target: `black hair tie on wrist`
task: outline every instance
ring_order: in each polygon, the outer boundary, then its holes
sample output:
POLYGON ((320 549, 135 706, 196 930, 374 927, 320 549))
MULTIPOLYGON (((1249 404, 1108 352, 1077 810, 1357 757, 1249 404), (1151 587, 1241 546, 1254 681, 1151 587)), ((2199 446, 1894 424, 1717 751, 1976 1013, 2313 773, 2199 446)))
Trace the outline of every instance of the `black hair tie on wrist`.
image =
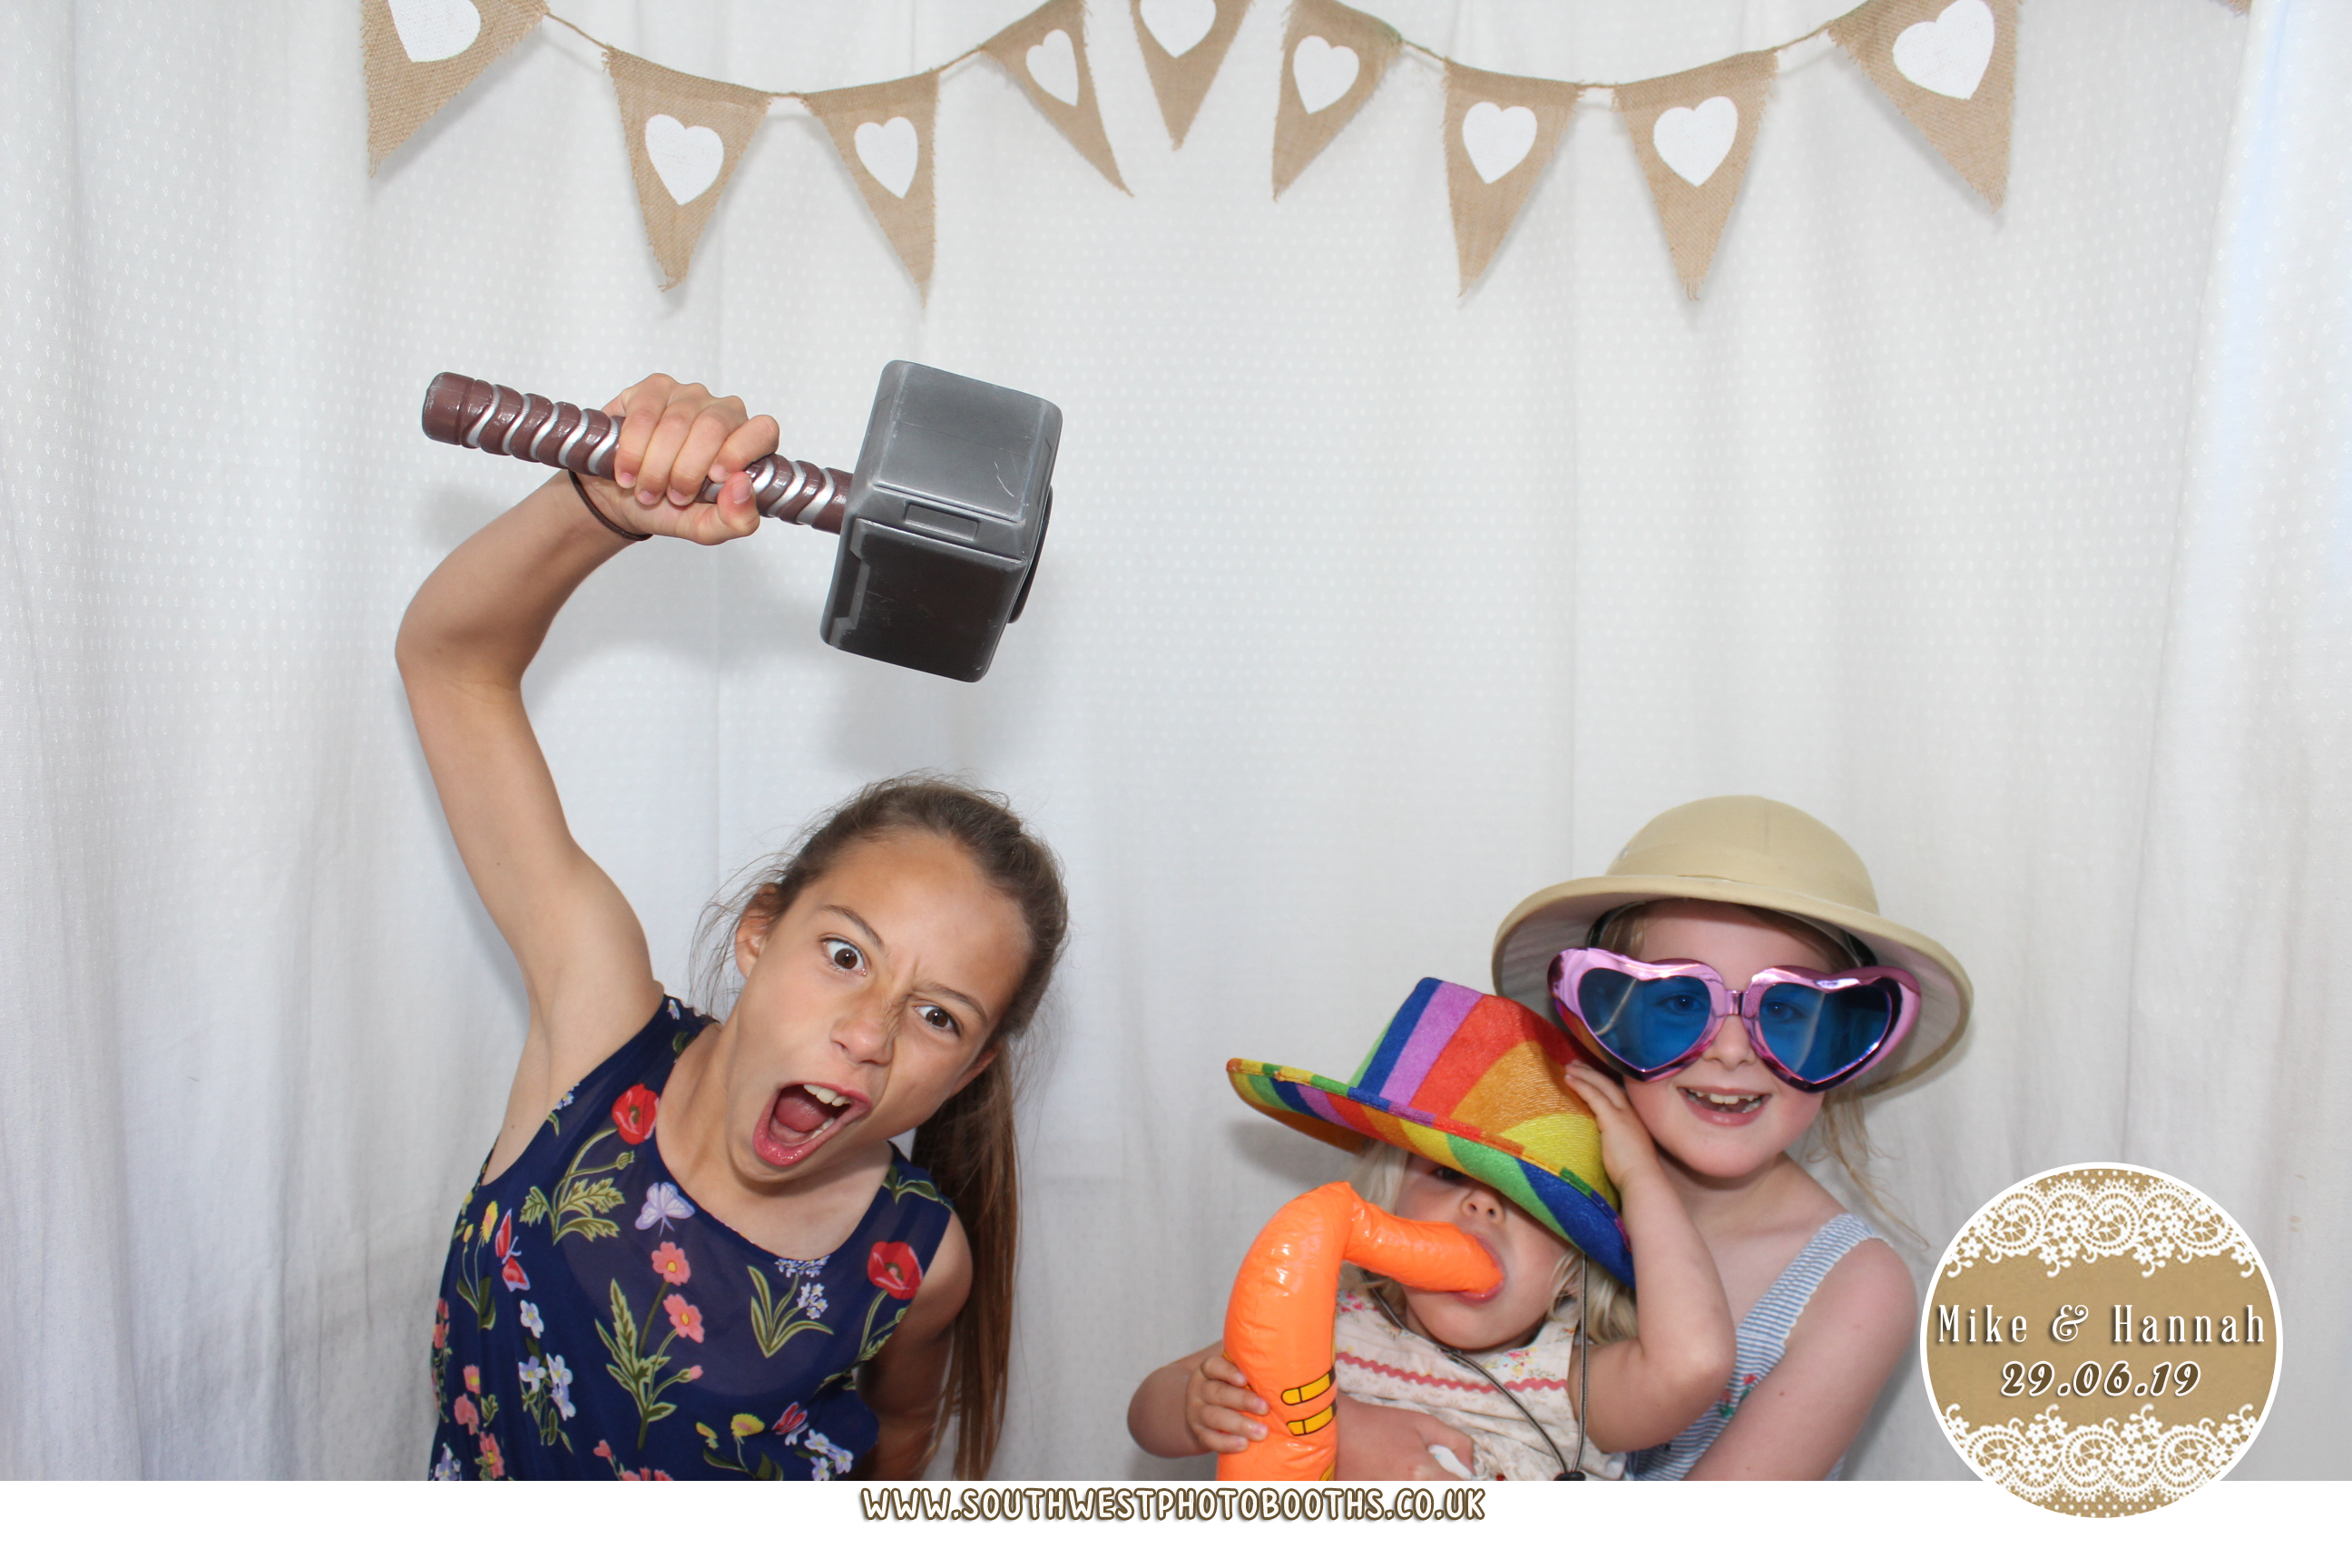
POLYGON ((631 542, 642 542, 654 536, 649 532, 637 532, 625 529, 606 517, 593 502, 577 473, 567 470, 572 484, 583 503, 593 517, 608 530, 631 542))

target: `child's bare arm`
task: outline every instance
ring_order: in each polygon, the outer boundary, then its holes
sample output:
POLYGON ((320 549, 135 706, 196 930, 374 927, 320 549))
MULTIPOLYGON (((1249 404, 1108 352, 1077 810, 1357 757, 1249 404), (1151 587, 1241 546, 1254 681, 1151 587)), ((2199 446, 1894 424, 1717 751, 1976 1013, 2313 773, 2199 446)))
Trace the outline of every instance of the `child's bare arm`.
MULTIPOLYGON (((1265 1402, 1250 1391, 1240 1370, 1223 1357, 1221 1342, 1168 1364, 1145 1377, 1129 1404, 1129 1431, 1139 1447, 1161 1458, 1181 1458, 1204 1452, 1238 1453, 1266 1434, 1265 1402)), ((1440 1466, 1428 1451, 1433 1444, 1450 1448, 1465 1465, 1473 1456, 1467 1436, 1425 1413, 1358 1402, 1342 1394, 1338 1399, 1339 1443, 1336 1479, 1448 1480, 1459 1478, 1440 1466)))
POLYGON ((1239 1369, 1222 1356, 1222 1342, 1174 1361, 1146 1376, 1131 1399, 1128 1420, 1130 1435, 1143 1450, 1161 1458, 1182 1458, 1205 1452, 1237 1453, 1265 1435, 1265 1403, 1251 1391, 1239 1369))
POLYGON ((859 1476, 886 1480, 919 1479, 929 1458, 937 1426, 942 1388, 950 1356, 950 1331, 968 1297, 971 1277, 970 1245, 960 1221, 951 1218, 907 1313, 862 1374, 858 1393, 877 1417, 877 1443, 858 1469, 859 1476))
POLYGON ((1736 1361, 1736 1340, 1727 1301, 1713 1259, 1661 1167, 1654 1145, 1618 1083, 1583 1062, 1570 1064, 1566 1075, 1601 1122, 1603 1163, 1621 1195, 1622 1212, 1634 1256, 1640 1299, 1637 1337, 1591 1351, 1589 1436, 1602 1450, 1620 1452, 1652 1447, 1679 1435, 1721 1391, 1736 1361))
MULTIPOLYGON (((573 840, 521 699, 520 680, 559 609, 583 580, 625 545, 589 513, 567 478, 559 475, 460 545, 420 587, 402 624, 396 652, 416 726, 454 839, 478 893, 520 964, 531 1007, 530 1036, 509 1109, 509 1128, 534 1124, 554 1097, 640 1025, 658 998, 641 929, 618 890, 573 840)), ((773 421, 745 419, 740 403, 655 376, 606 405, 623 422, 614 467, 644 493, 598 480, 584 481, 598 508, 622 527, 710 542, 748 533, 758 524, 746 481, 735 480, 716 505, 688 504, 703 479, 722 470, 731 475, 775 446, 773 421)))
POLYGON ((1780 1362, 1743 1400, 1736 1415, 1689 1473, 1690 1479, 1817 1479, 1825 1478, 1851 1445, 1890 1374, 1909 1346, 1917 1317, 1916 1290, 1900 1259, 1884 1241, 1869 1240, 1853 1247, 1828 1273, 1791 1330, 1780 1362))

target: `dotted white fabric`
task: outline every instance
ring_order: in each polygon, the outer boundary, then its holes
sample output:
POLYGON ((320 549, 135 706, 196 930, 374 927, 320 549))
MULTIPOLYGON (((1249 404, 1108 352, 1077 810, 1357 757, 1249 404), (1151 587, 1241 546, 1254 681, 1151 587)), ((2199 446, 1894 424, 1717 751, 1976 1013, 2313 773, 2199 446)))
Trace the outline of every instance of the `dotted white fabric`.
MULTIPOLYGON (((1651 814, 1708 793, 1773 795, 1829 820, 1865 856, 1888 913, 1937 936, 1973 973, 1978 1022, 1952 1069, 1874 1108, 1887 1191, 1937 1244, 1990 1194, 2050 1164, 2111 1156, 2170 1171, 2220 1199, 2263 1246, 2294 1341, 2292 1375, 2242 1475, 2342 1474, 2352 1260, 2340 1131, 2352 1109, 2343 1037, 2352 513, 2352 7, 2305 0, 2239 18, 2210 0, 2036 0, 2025 9, 2009 205, 1991 216, 1847 61, 1817 52, 1780 81, 1702 303, 1683 298, 1619 119, 1589 103, 1480 287, 1457 300, 1433 71, 1409 58, 1278 205, 1266 193, 1283 6, 1255 5, 1182 152, 1170 152, 1123 4, 1089 6, 1092 69, 1129 196, 1108 186, 986 60, 952 72, 940 97, 938 271, 926 311, 812 120, 780 109, 755 140, 682 288, 657 293, 607 80, 571 35, 542 26, 367 179, 355 7, 281 3, 0 8, 0 1054, 8 1246, 0 1248, 0 1472, 20 1475, 406 1476, 424 1468, 431 1294, 455 1203, 492 1136, 525 1017, 514 971, 452 853, 401 701, 390 647, 405 600, 436 561, 538 477, 417 434, 425 383, 445 368, 587 401, 660 367, 775 412, 794 454, 847 465, 882 362, 909 356, 1052 396, 1067 415, 1054 534, 1035 595, 985 682, 967 688, 834 654, 814 635, 828 546, 782 527, 713 553, 664 542, 630 550, 566 610, 529 686, 575 832, 634 900, 674 989, 697 913, 721 879, 860 782, 917 765, 956 768, 1011 795, 1066 858, 1077 927, 1025 1102, 1025 1249, 1004 1478, 1205 1474, 1138 1455, 1121 1426, 1135 1379, 1215 1334, 1232 1268, 1266 1214, 1336 1169, 1328 1152, 1240 1107, 1219 1069, 1234 1054, 1344 1073, 1422 974, 1482 984, 1495 921, 1533 889, 1599 868, 1651 814)), ((774 89, 872 82, 947 59, 1029 8, 1026 0, 659 6, 561 0, 589 30, 672 68, 774 89)), ((1846 0, 1372 0, 1409 37, 1486 68, 1610 79, 1670 71, 1804 32, 1846 0)), ((1857 1477, 1959 1474, 1907 1373, 1847 1463, 1857 1477)))

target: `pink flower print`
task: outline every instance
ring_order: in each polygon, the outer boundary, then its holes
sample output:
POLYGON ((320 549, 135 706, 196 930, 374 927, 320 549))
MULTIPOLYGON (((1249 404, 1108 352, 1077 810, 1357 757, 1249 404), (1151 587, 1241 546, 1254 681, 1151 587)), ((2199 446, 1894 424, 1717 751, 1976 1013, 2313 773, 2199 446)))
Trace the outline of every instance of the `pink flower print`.
POLYGON ((467 1392, 471 1394, 479 1394, 481 1390, 479 1369, 475 1365, 467 1365, 463 1370, 463 1380, 467 1392))
POLYGON ((449 1325, 449 1316, 446 1300, 436 1300, 436 1307, 433 1340, 433 1348, 437 1351, 446 1349, 449 1325))
POLYGON ((677 1296, 665 1297, 663 1305, 670 1319, 675 1331, 697 1342, 702 1342, 705 1339, 703 1318, 699 1310, 677 1296))
POLYGON ((510 1291, 528 1289, 530 1283, 517 1257, 512 1233, 514 1215, 510 1210, 499 1223, 494 1240, 495 1252, 502 1261, 501 1280, 510 1291))
POLYGON ((596 1456, 610 1460, 614 1456, 608 1441, 604 1440, 599 1440, 593 1451, 596 1456))
POLYGON ((459 1394, 452 1406, 453 1418, 470 1433, 478 1436, 480 1433, 478 1412, 471 1397, 467 1394, 459 1394))
POLYGON ((691 1269, 685 1254, 674 1242, 665 1241, 650 1255, 653 1269, 671 1286, 682 1286, 691 1279, 691 1269))
POLYGON ((788 1405, 772 1427, 774 1432, 786 1437, 791 1442, 808 1423, 807 1414, 798 1403, 788 1405))
POLYGON ((488 1466, 488 1473, 492 1479, 504 1479, 505 1474, 501 1449, 495 1436, 488 1434, 482 1434, 480 1439, 482 1455, 488 1466))

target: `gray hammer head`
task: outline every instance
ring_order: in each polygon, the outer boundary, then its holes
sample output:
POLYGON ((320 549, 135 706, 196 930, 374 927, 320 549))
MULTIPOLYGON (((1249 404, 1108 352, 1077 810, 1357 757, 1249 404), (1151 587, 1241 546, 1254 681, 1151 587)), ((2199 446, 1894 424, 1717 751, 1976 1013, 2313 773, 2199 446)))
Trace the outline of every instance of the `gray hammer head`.
POLYGON ((834 574, 821 627, 825 642, 843 650, 950 678, 973 682, 987 672, 1004 626, 1022 613, 1049 520, 1061 418, 1057 406, 1035 396, 899 360, 885 367, 847 497, 834 574))

